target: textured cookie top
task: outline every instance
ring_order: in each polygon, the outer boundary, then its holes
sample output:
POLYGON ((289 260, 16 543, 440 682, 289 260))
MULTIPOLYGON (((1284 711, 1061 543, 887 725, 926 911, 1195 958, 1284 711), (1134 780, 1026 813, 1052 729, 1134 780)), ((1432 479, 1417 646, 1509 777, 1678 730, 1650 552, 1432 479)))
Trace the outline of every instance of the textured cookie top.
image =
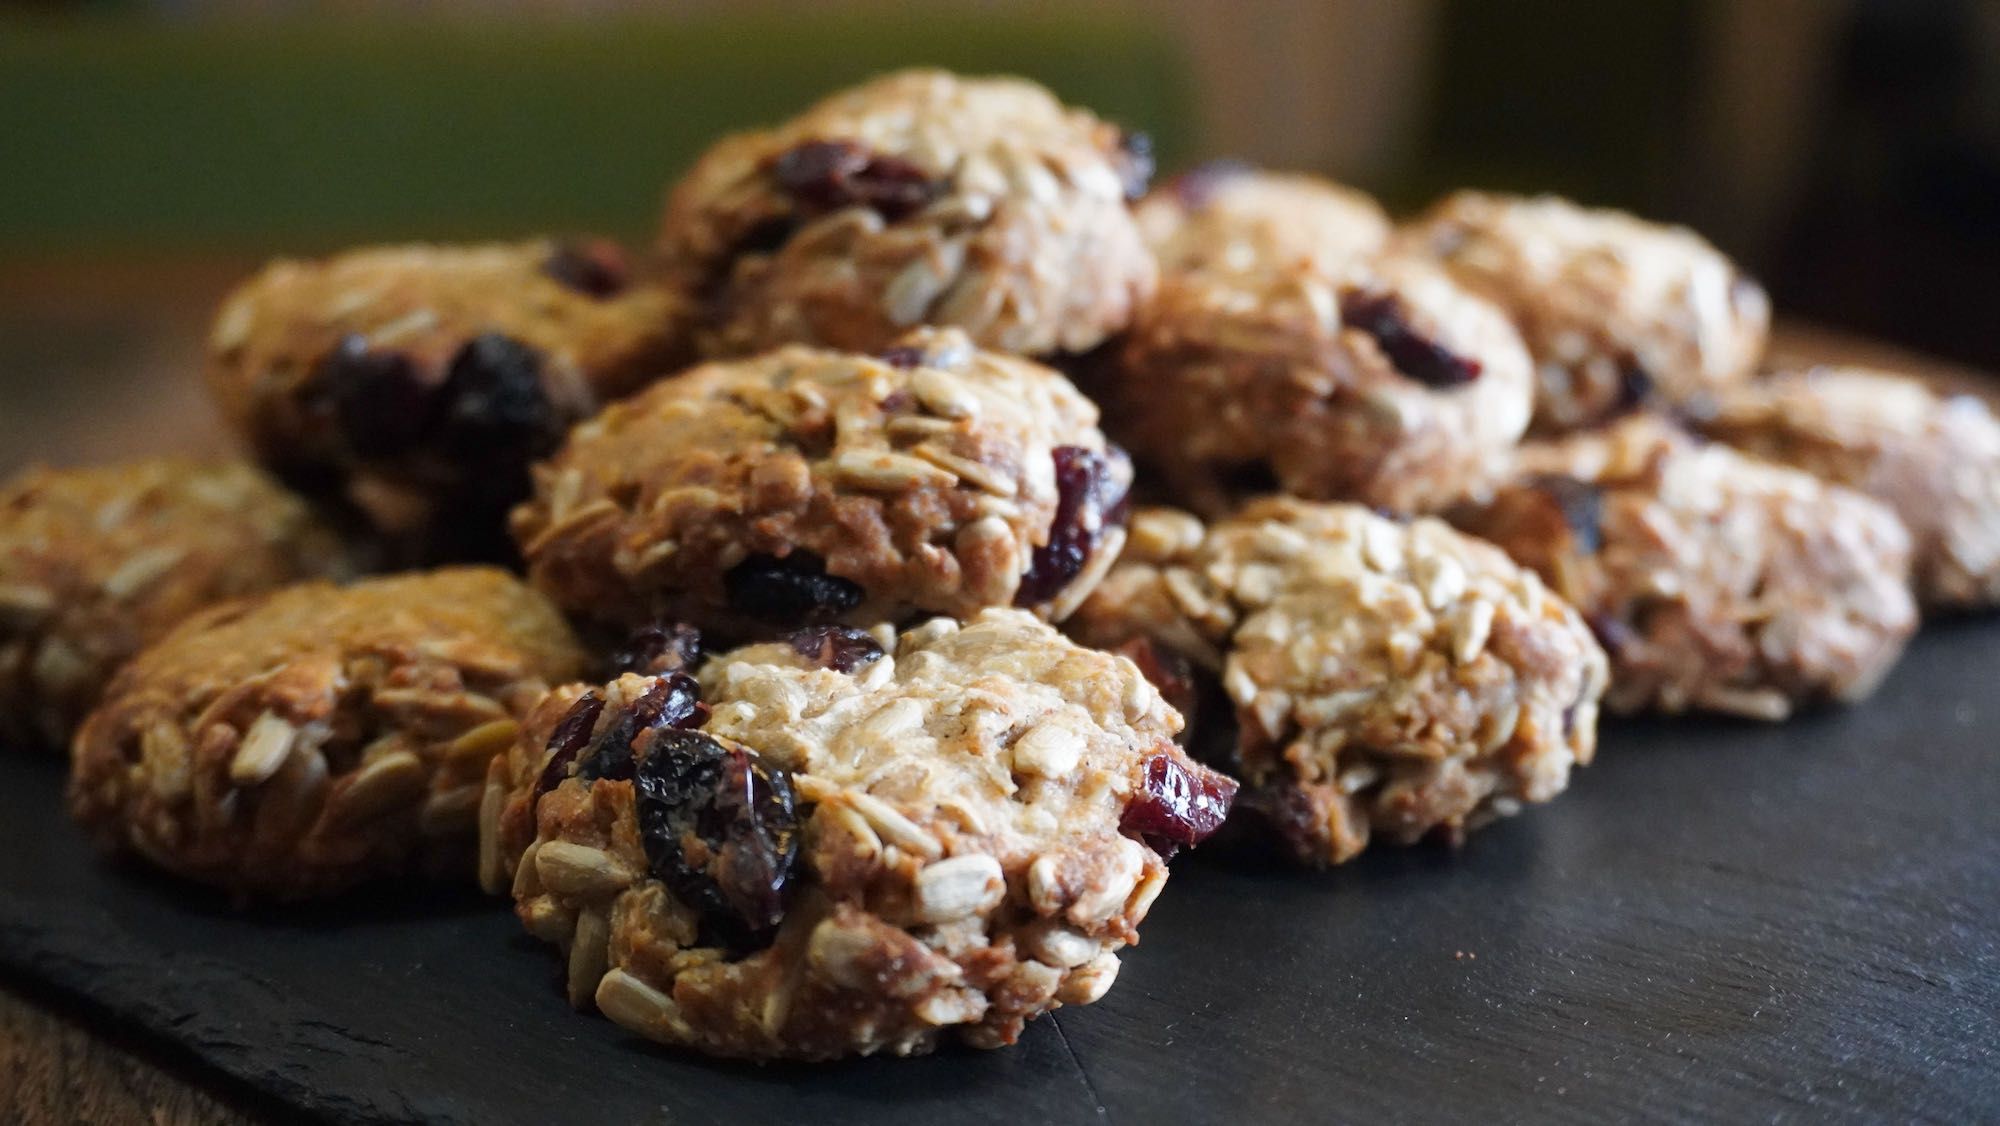
POLYGON ((515 530, 536 582, 574 612, 629 624, 663 614, 736 636, 832 619, 863 625, 926 611, 965 617, 986 606, 1023 605, 1060 618, 1093 585, 1122 542, 1122 500, 1131 480, 1129 466, 1096 429, 1096 409, 1057 373, 1028 361, 975 350, 956 330, 926 330, 906 339, 881 358, 792 347, 749 360, 707 364, 613 407, 577 429, 559 455, 537 472, 536 498, 516 512, 515 530))
POLYGON ((1200 269, 1257 272, 1310 260, 1327 270, 1380 251, 1390 236, 1391 224, 1382 207, 1368 194, 1309 175, 1261 171, 1226 161, 1190 169, 1150 194, 1135 209, 1140 228, 1164 272, 1200 269))
POLYGON ((512 486, 526 458, 549 450, 569 422, 675 366, 682 358, 682 304, 661 287, 633 285, 618 248, 603 242, 532 242, 470 246, 407 245, 360 249, 317 261, 277 261, 235 291, 222 305, 209 337, 208 383, 224 413, 269 463, 307 482, 352 480, 353 497, 381 524, 418 523, 429 513, 420 498, 512 486))
POLYGON ((342 569, 339 544, 298 499, 248 465, 150 461, 116 466, 71 470, 29 469, 0 485, 0 705, 10 722, 59 744, 119 663, 196 610, 221 600, 342 569))
POLYGON ((125 666, 75 739, 71 808, 107 844, 135 849, 166 869, 243 894, 292 898, 320 894, 426 861, 453 858, 469 867, 482 781, 489 760, 512 741, 516 720, 554 683, 579 674, 584 657, 550 603, 501 570, 469 567, 367 580, 345 587, 315 581, 213 607, 192 617, 125 666))
POLYGON ((1585 208, 1554 196, 1525 198, 1466 191, 1447 197, 1403 233, 1403 245, 1438 256, 1461 282, 1493 300, 1514 317, 1542 372, 1543 386, 1536 425, 1552 431, 1588 424, 1656 397, 1678 404, 1747 378, 1762 355, 1770 316, 1766 294, 1712 246, 1691 230, 1641 221, 1618 211, 1585 208))
POLYGON ((1521 449, 1517 482, 1502 489, 1493 505, 1460 524, 1502 545, 1590 614, 1619 668, 1611 699, 1622 711, 1649 705, 1672 711, 1694 706, 1774 719, 1789 715, 1794 701, 1865 696, 1892 664, 1917 621, 1908 582, 1911 538, 1893 513, 1867 496, 1697 439, 1656 418, 1638 415, 1606 431, 1521 449))
POLYGON ((1167 875, 1161 854, 1199 841, 1219 825, 1235 786, 1189 761, 1171 742, 1181 720, 1127 660, 1074 645, 1025 612, 990 609, 963 625, 941 618, 897 635, 825 627, 710 657, 694 680, 628 675, 602 689, 563 688, 540 707, 511 763, 512 791, 501 834, 534 828, 512 884, 524 919, 537 934, 571 911, 572 995, 645 1034, 727 1055, 824 1057, 879 1050, 922 1051, 947 1027, 985 1044, 1008 1042, 1051 1001, 1094 1001, 1167 875), (607 919, 608 934, 585 933, 589 913, 607 919), (594 960, 577 981, 578 949, 594 960))
POLYGON ((728 137, 706 153, 669 197, 660 243, 664 257, 708 303, 708 348, 715 353, 740 353, 791 341, 872 351, 917 324, 957 325, 981 345, 1024 354, 1087 350, 1124 324, 1153 284, 1153 268, 1126 203, 1144 189, 1151 163, 1140 141, 1020 79, 963 77, 923 70, 895 73, 835 95, 774 130, 728 137))

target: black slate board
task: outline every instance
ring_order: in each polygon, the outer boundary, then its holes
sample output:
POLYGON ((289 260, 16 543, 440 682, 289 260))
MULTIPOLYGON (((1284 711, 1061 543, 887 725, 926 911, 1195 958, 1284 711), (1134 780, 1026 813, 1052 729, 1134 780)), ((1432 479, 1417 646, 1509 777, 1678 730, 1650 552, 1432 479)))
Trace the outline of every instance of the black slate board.
POLYGON ((0 755, 0 808, 11 847, 0 851, 0 974, 156 1042, 270 1104, 334 1120, 555 1121, 1068 1122, 1414 1120, 2000 1120, 2000 707, 2000 622, 1954 623, 1929 631, 1871 704, 1778 727, 1698 721, 1614 725, 1568 796, 1475 836, 1465 851, 1384 849, 1320 876, 1272 870, 1246 851, 1185 857, 1106 1000, 1035 1023, 1016 1049, 821 1067, 723 1066, 656 1049, 563 1005, 552 960, 498 906, 466 893, 408 892, 300 911, 240 915, 185 887, 97 863, 59 811, 60 768, 46 758, 0 755))

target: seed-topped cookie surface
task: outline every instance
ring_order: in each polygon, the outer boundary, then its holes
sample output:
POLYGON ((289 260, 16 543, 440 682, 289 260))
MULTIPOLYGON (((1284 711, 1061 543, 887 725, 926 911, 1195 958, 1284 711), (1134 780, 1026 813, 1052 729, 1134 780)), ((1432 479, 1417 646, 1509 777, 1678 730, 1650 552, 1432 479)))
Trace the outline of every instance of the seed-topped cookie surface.
POLYGON ((776 129, 725 138, 706 153, 669 196, 660 242, 661 255, 700 305, 705 348, 713 355, 737 355, 794 342, 873 352, 917 325, 958 326, 981 346, 1028 355, 1085 352, 1125 325, 1154 284, 1154 267, 1127 206, 1143 190, 1152 165, 1143 140, 1060 102, 1039 86, 1017 79, 960 77, 937 70, 894 73, 832 96, 776 129))
POLYGON ((488 762, 515 739, 517 720, 554 684, 578 676, 584 660, 567 627, 547 601, 498 569, 463 568, 367 580, 345 587, 313 582, 215 607, 190 619, 124 668, 75 739, 70 797, 73 814, 104 844, 241 897, 293 899, 329 894, 371 878, 419 870, 462 877, 471 871, 478 810, 488 762))
POLYGON ((345 570, 341 546, 301 501, 249 465, 161 460, 83 469, 30 469, 0 485, 0 732, 61 748, 122 663, 194 612, 215 602, 345 570))
POLYGON ((792 347, 750 359, 706 364, 612 407, 576 429, 565 449, 536 472, 536 497, 515 516, 515 531, 535 583, 575 614, 624 625, 666 616, 724 636, 754 637, 812 623, 869 624, 937 612, 965 618, 988 606, 1022 606, 1059 619, 1079 601, 1118 552, 1131 467, 1097 430, 1097 410, 1059 374, 1028 361, 977 350, 957 330, 923 330, 876 357, 792 347))
POLYGON ((962 626, 940 618, 899 634, 822 627, 712 657, 698 670, 559 689, 538 709, 513 754, 494 764, 484 877, 492 889, 509 887, 528 930, 566 949, 570 997, 653 1039, 730 1057, 811 1059, 931 1050, 947 1032, 981 1047, 1012 1043, 1026 1021, 1060 1004, 1085 1004, 1103 995, 1167 875, 1164 857, 1209 835, 1226 815, 1235 784, 1190 761, 1171 741, 1180 719, 1128 661, 1077 646, 1021 610, 987 610, 962 626))

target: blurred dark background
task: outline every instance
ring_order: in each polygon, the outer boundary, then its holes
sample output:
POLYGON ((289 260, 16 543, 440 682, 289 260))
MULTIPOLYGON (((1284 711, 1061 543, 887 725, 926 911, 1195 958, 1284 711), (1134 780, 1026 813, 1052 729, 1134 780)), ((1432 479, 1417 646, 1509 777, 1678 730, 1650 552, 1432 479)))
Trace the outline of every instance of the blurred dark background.
POLYGON ((783 117, 825 91, 884 69, 916 63, 1024 74, 1155 137, 1165 167, 1224 153, 1329 173, 1412 210, 1453 185, 1555 191, 1697 226, 1767 281, 1783 316, 1847 328, 1971 363, 2000 367, 2000 136, 2000 0, 1268 0, 1264 2, 940 0, 920 5, 785 0, 434 0, 424 3, 339 0, 0 3, 0 380, 0 440, 35 448, 36 418, 114 393, 91 382, 140 340, 167 366, 190 364, 210 306, 232 279, 268 255, 365 241, 596 230, 645 241, 664 185, 717 133, 783 117), (19 404, 24 383, 43 392, 32 410, 19 404))

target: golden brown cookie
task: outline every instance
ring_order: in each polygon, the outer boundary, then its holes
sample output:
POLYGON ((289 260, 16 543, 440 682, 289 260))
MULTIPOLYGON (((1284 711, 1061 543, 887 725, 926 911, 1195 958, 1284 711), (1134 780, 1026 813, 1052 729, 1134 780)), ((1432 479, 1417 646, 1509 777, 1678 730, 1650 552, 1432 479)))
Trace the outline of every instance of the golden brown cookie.
POLYGON ((108 848, 135 853, 163 869, 246 898, 298 899, 331 894, 369 879, 414 871, 469 876, 487 762, 514 742, 518 721, 548 688, 579 675, 584 660, 563 620, 542 597, 495 568, 461 568, 367 580, 345 587, 313 582, 211 608, 191 618, 125 667, 76 736, 70 794, 72 813, 108 848))
POLYGON ((339 543, 302 502, 249 465, 158 460, 84 469, 29 469, 0 484, 0 734, 61 748, 122 663, 196 610, 222 600, 259 592, 303 578, 339 574, 345 566, 339 543))

